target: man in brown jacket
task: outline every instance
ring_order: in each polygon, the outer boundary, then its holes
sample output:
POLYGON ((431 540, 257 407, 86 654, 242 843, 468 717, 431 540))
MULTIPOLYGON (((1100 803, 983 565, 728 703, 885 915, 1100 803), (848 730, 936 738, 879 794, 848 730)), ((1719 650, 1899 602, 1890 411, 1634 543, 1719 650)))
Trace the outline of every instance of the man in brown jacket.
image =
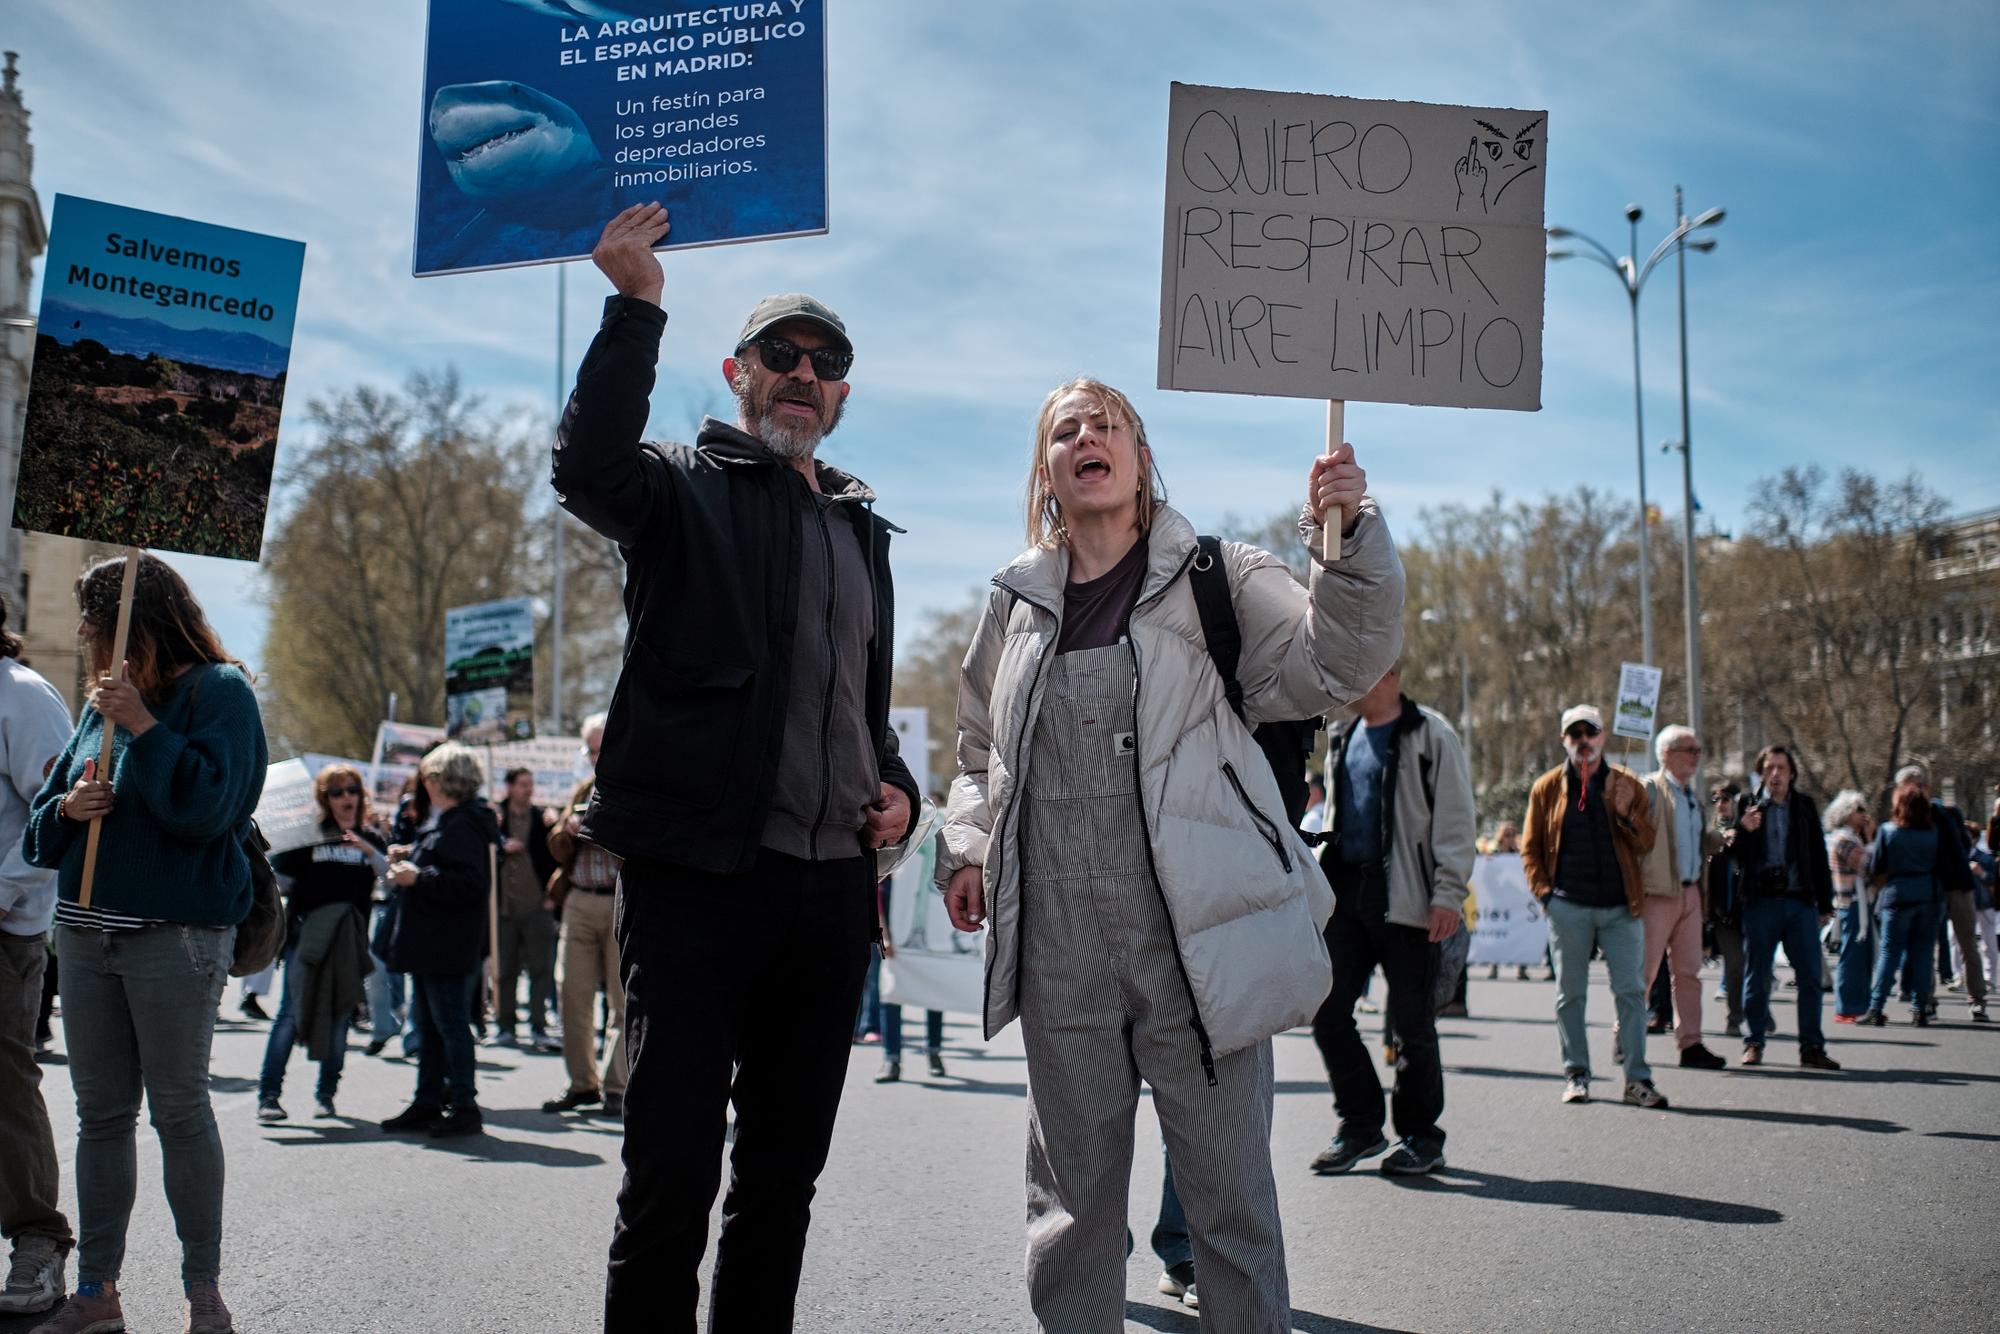
MULTIPOLYGON (((625 1008, 618 943, 613 933, 613 913, 619 869, 618 859, 603 848, 577 837, 596 779, 585 778, 558 812, 548 837, 549 849, 559 865, 549 891, 561 911, 560 939, 563 1051, 569 1082, 565 1093, 542 1104, 543 1112, 560 1113, 602 1103, 605 1115, 622 1118, 626 1068, 623 1038, 625 1008), (606 990, 610 1012, 607 1056, 601 1078, 596 1057, 596 1000, 600 985, 606 990)), ((585 719, 582 735, 594 766, 604 731, 604 714, 585 719)))
POLYGON ((1665 1108, 1668 1100, 1655 1089, 1646 1059, 1642 863, 1656 840, 1645 788, 1635 774, 1604 761, 1602 715, 1593 705, 1575 705, 1565 711, 1560 722, 1567 761, 1539 778, 1531 791, 1522 844, 1525 878, 1547 913, 1558 988, 1556 1018, 1567 1079, 1562 1101, 1575 1104, 1589 1100, 1590 1063, 1585 1024, 1585 1006, 1592 949, 1603 952, 1623 1037, 1624 1101, 1645 1108, 1665 1108))

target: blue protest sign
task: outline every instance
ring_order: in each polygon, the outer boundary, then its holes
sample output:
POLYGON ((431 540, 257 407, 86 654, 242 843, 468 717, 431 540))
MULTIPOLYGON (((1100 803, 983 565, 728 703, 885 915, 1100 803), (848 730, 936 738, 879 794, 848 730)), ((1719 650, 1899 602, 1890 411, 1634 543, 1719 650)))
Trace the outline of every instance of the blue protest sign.
POLYGON ((303 243, 60 194, 54 204, 12 521, 22 529, 114 544, 254 561, 260 553, 305 248, 303 243))
POLYGON ((758 0, 752 3, 706 4, 678 0, 430 0, 413 272, 421 276, 586 257, 606 221, 631 203, 660 201, 672 215, 667 249, 823 233, 827 230, 825 0, 758 0))

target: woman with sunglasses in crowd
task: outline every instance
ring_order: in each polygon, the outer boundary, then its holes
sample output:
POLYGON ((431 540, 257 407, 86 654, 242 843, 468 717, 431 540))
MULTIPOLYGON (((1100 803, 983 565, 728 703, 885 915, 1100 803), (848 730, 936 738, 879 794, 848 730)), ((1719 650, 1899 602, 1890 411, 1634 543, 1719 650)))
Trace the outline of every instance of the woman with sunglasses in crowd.
POLYGON ((79 634, 92 690, 75 731, 33 802, 23 850, 30 865, 59 868, 57 919, 67 1045, 79 1127, 75 1171, 79 1233, 76 1295, 40 1328, 41 1334, 124 1329, 118 1287, 137 1188, 136 1124, 143 1095, 161 1150, 161 1180, 180 1243, 186 1334, 227 1334, 233 1324, 219 1291, 225 1155, 210 1100, 209 1062, 219 1000, 234 961, 235 929, 250 912, 254 889, 245 840, 269 764, 263 727, 249 672, 226 652, 182 578, 161 560, 141 554, 133 585, 126 660, 112 659, 127 556, 99 562, 78 578, 79 634), (81 892, 91 822, 102 825, 88 903, 81 892), (108 774, 97 769, 106 731, 112 729, 114 762, 108 774))
MULTIPOLYGON (((353 1007, 333 1004, 330 986, 323 1000, 314 981, 321 968, 334 966, 342 947, 350 964, 366 955, 366 931, 376 879, 387 872, 386 843, 368 825, 368 801, 361 773, 350 765, 332 764, 321 770, 315 781, 315 796, 322 819, 315 843, 279 854, 273 861, 274 870, 287 885, 287 928, 280 1004, 270 1031, 261 1073, 257 1117, 260 1122, 284 1121, 288 1115, 279 1101, 290 1052, 296 1041, 321 1050, 315 1110, 320 1117, 333 1117, 353 1007), (301 963, 301 944, 311 923, 312 942, 301 963), (352 930, 344 948, 337 944, 342 926, 352 930)), ((357 984, 367 970, 359 967, 351 979, 357 984)))

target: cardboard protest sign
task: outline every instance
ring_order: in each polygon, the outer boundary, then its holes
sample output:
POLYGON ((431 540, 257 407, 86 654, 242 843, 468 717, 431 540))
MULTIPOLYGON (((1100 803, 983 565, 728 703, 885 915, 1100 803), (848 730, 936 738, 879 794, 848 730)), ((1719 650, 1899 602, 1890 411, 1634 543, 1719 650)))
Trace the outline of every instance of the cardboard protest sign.
POLYGON ((258 559, 270 489, 304 253, 303 243, 60 194, 55 199, 12 520, 18 528, 112 544, 246 560, 258 559))
POLYGON ((1537 410, 1540 405, 1544 271, 1543 197, 1548 127, 1546 112, 1462 107, 1175 84, 1170 98, 1158 376, 1160 388, 1416 404, 1537 410))
POLYGON ((448 609, 445 618, 445 692, 447 736, 470 745, 482 745, 533 737, 533 605, 531 599, 513 599, 448 609))
POLYGON ((1520 854, 1498 854, 1478 857, 1470 885, 1476 913, 1469 946, 1468 963, 1533 965, 1542 962, 1548 945, 1549 930, 1545 912, 1528 887, 1520 854))
POLYGON ((1636 663, 1622 663, 1611 732, 1616 736, 1642 741, 1650 740, 1655 730, 1656 714, 1663 676, 1663 669, 1636 663))
POLYGON ((586 257, 606 221, 629 204, 659 201, 671 211, 667 249, 823 233, 828 227, 825 0, 769 0, 721 5, 677 0, 429 0, 413 271, 419 276, 586 257))

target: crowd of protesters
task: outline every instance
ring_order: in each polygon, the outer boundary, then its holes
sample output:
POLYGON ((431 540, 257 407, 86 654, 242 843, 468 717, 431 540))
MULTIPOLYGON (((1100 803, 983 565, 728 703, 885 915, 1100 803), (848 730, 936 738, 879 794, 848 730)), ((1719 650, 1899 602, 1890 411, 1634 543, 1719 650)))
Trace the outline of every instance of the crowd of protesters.
MULTIPOLYGON (((759 301, 723 365, 739 419, 704 422, 695 448, 641 446, 662 329, 664 208, 620 213, 594 255, 615 288, 561 424, 552 475, 562 505, 624 551, 632 632, 609 714, 585 723, 593 774, 551 810, 537 804, 532 773, 509 772, 495 801, 475 751, 448 741, 428 752, 394 813, 373 811, 361 773, 334 763, 315 776, 316 837, 267 864, 252 820, 269 759, 249 674, 220 644, 180 576, 151 556, 99 562, 76 585, 92 689, 77 725, 0 629, 0 840, 0 1228, 13 1247, 0 1315, 55 1308, 74 1252, 77 1286, 37 1334, 115 1332, 141 1097, 149 1104, 182 1258, 187 1334, 232 1334, 220 1288, 223 1152, 209 1100, 209 1052, 226 979, 281 959, 239 1008, 278 987, 258 1090, 258 1121, 276 1124, 293 1047, 318 1064, 315 1113, 333 1117, 351 1028, 416 1062, 412 1098, 384 1132, 481 1135, 473 1038, 564 1057, 565 1085, 541 1110, 621 1118, 625 1174, 607 1268, 605 1329, 690 1329, 732 1103, 737 1119, 710 1302, 712 1328, 790 1328, 809 1221, 858 1030, 883 1040, 882 1083, 901 1079, 901 1011, 863 998, 888 908, 878 856, 914 837, 920 800, 887 718, 893 614, 888 525, 867 486, 813 457, 840 419, 855 349, 838 315, 799 293, 759 301), (78 1122, 75 1225, 59 1210, 55 1147, 33 1057, 52 923, 78 1122), (270 951, 250 958, 268 893, 280 890, 270 951), (129 646, 113 662, 121 584, 133 589, 129 646)), ((1436 1018, 1464 1012, 1465 927, 1479 846, 1466 752, 1447 721, 1402 691, 1402 564, 1351 445, 1339 443, 1308 469, 1297 540, 1312 557, 1303 583, 1270 551, 1202 536, 1169 504, 1137 406, 1110 384, 1079 377, 1047 394, 1034 427, 1025 551, 996 575, 962 668, 956 777, 939 832, 936 880, 954 927, 987 933, 984 1035, 1020 1020, 1028 1068, 1027 1300, 1048 1329, 1116 1328, 1123 1320, 1128 1180, 1140 1083, 1150 1084, 1164 1139, 1159 1287, 1222 1332, 1288 1329, 1291 1309, 1272 1159, 1273 1036, 1309 1022, 1333 1093, 1334 1135, 1308 1168, 1330 1178, 1380 1155, 1382 1172, 1418 1177, 1444 1167, 1446 1097, 1436 1018), (1395 1071, 1388 1104, 1353 1015, 1380 971, 1395 1071), (1300 781, 1298 737, 1341 711, 1324 780, 1300 781)), ((1595 958, 1608 972, 1624 1103, 1665 1110, 1645 1040, 1671 1026, 1682 1069, 1727 1065, 1704 1041, 1701 966, 1716 951, 1742 1066, 1765 1062, 1780 947, 1793 968, 1799 1064, 1837 1073, 1822 1024, 1825 930, 1838 920, 1835 1021, 1882 1025, 1896 996, 1930 1023, 1944 963, 1983 1022, 1987 979, 2000 976, 1994 861, 2000 805, 1983 838, 1906 768, 1877 827, 1858 792, 1817 806, 1788 747, 1766 747, 1747 786, 1701 789, 1701 738, 1668 726, 1646 777, 1606 760, 1601 711, 1582 702, 1564 710, 1523 816, 1487 846, 1518 855, 1546 915, 1563 1103, 1590 1100, 1594 1060, 1584 1015, 1595 958)), ((930 1013, 924 1047, 942 1077, 942 1015, 930 1013)))

